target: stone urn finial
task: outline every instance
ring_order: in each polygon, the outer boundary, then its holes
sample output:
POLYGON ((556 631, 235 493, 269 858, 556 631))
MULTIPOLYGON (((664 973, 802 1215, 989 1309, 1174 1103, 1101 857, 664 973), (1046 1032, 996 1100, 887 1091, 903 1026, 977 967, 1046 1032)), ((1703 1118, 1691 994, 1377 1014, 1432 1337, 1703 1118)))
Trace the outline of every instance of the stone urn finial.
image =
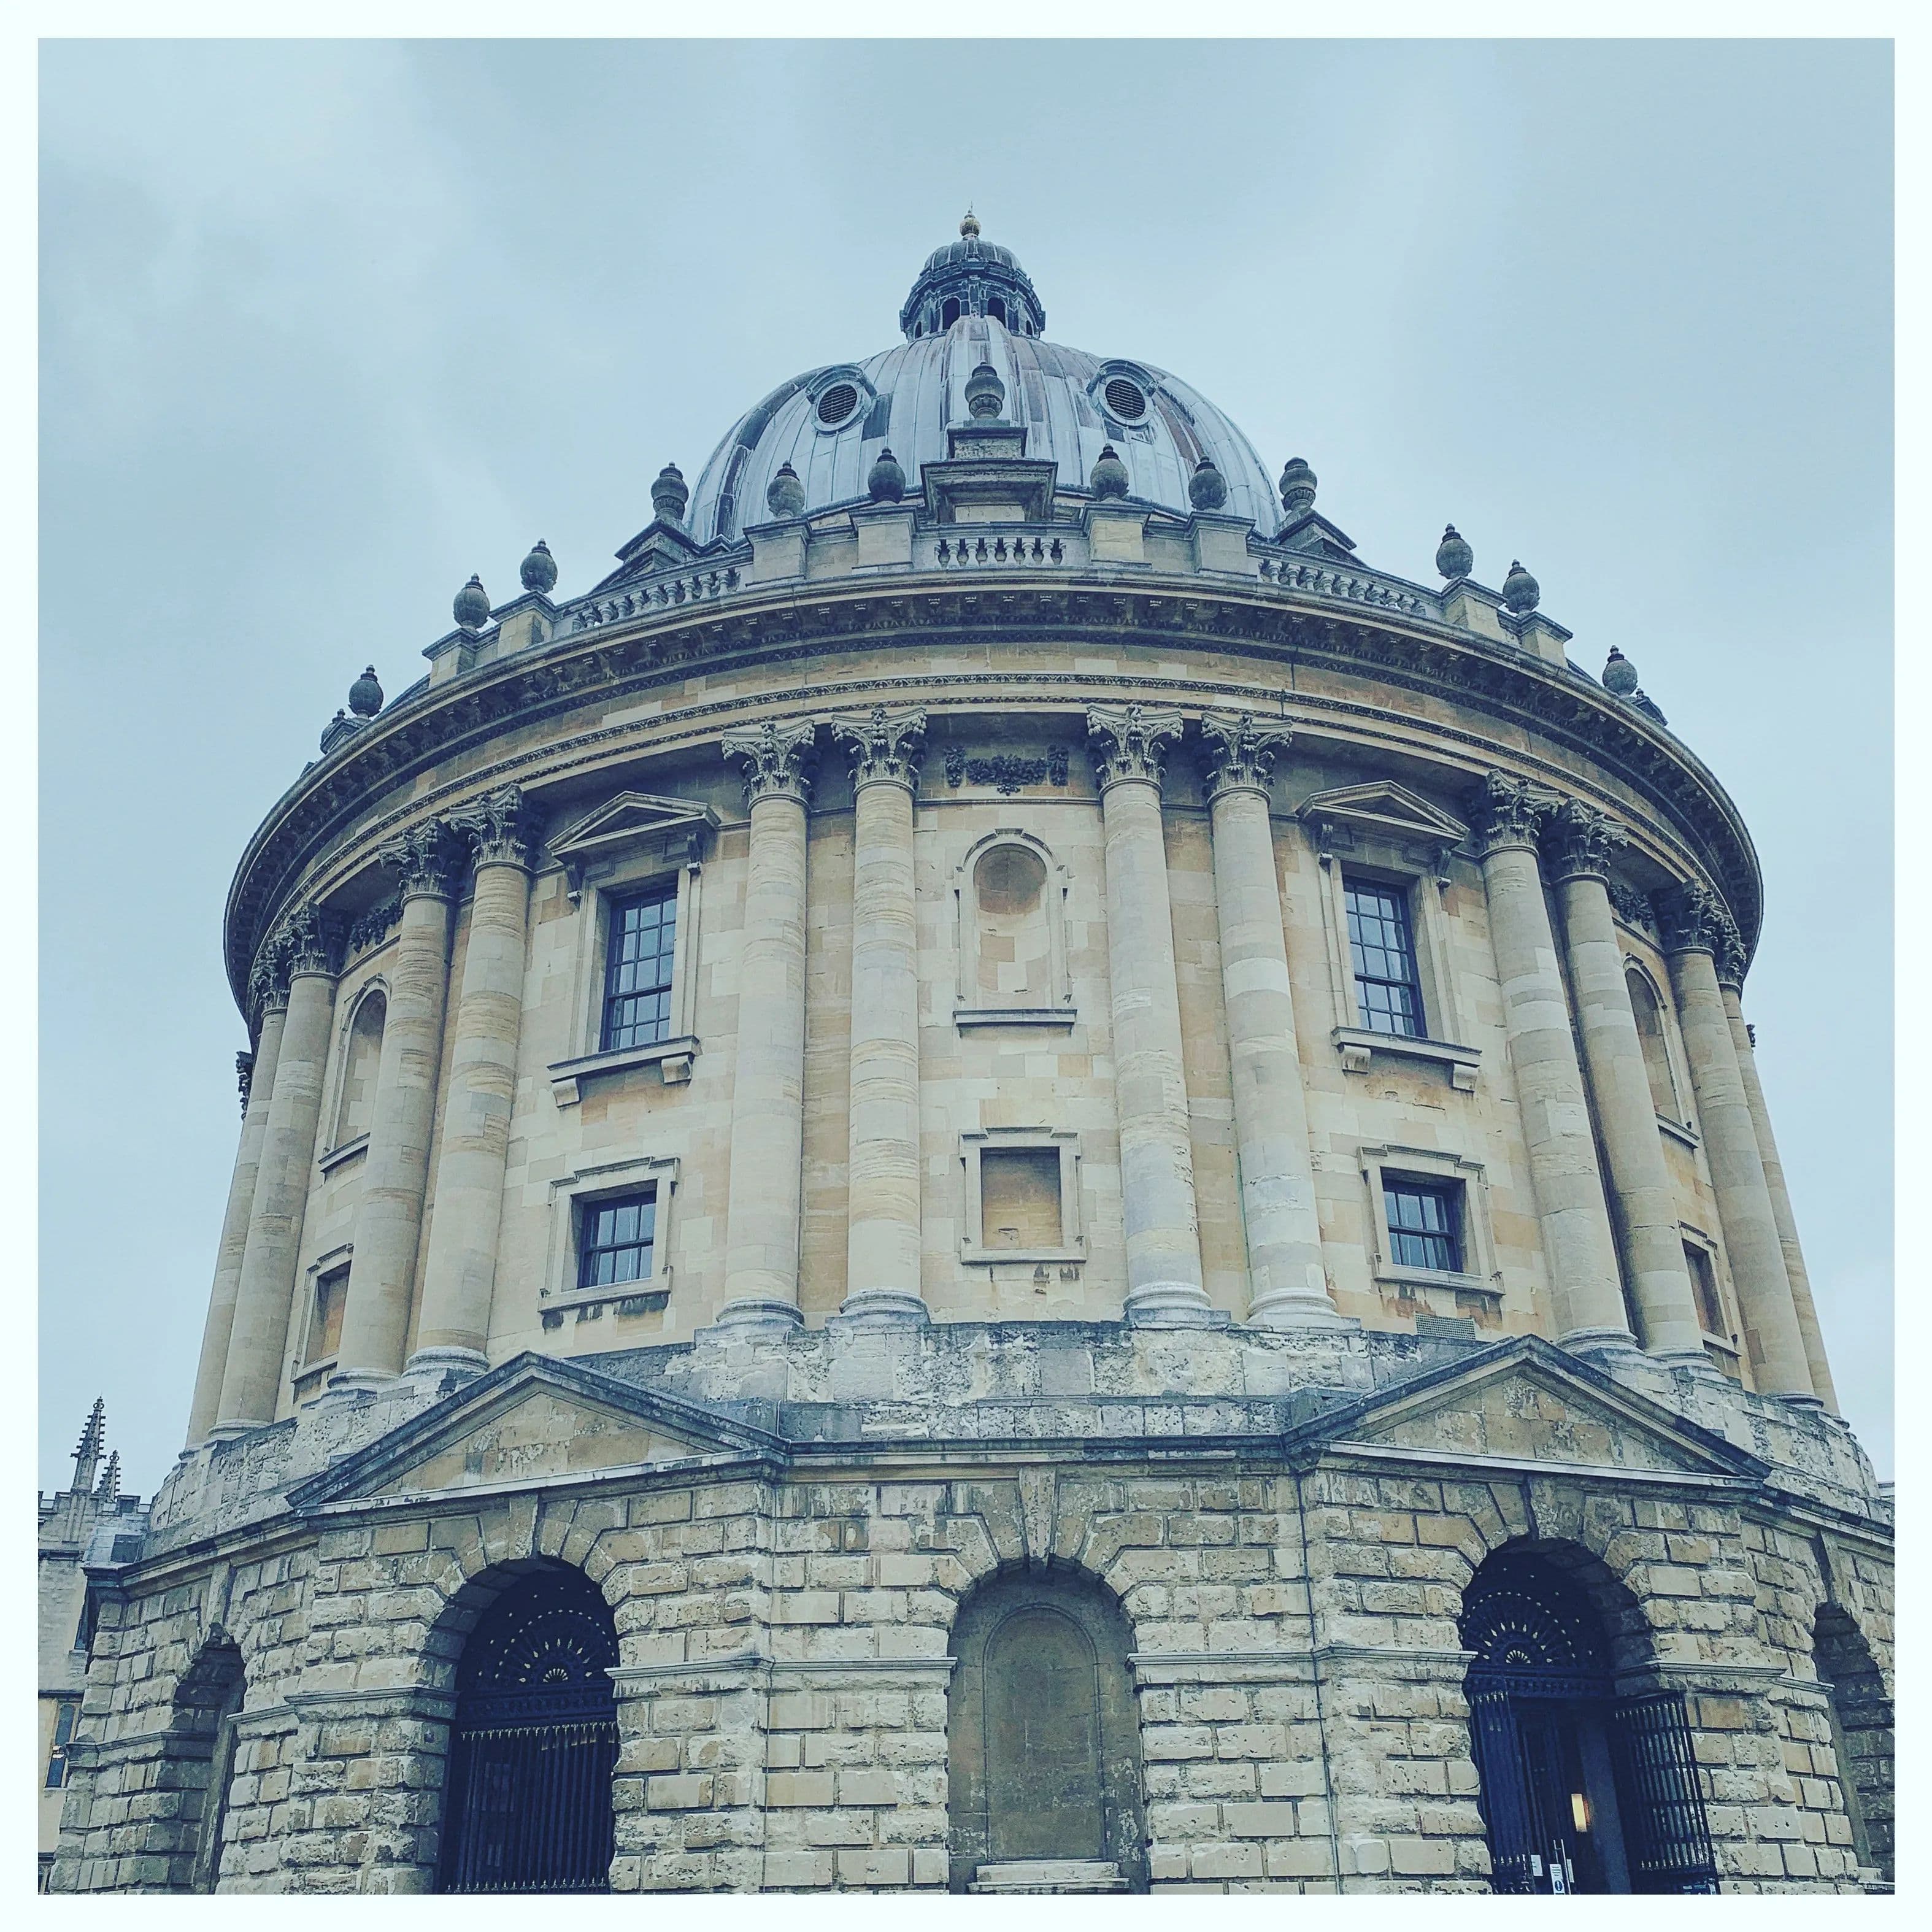
POLYGON ((1112 443, 1104 446, 1094 465, 1090 478, 1090 488, 1095 499, 1124 498, 1129 491, 1128 471, 1112 443))
POLYGON ((1204 454, 1192 473, 1189 484, 1190 500, 1196 511, 1218 512, 1226 502, 1228 493, 1226 479, 1208 455, 1204 454))
POLYGON ((1600 680, 1604 688, 1615 695, 1627 698, 1636 691, 1639 683, 1638 672, 1632 662, 1614 645, 1610 649, 1600 680))
POLYGON ((651 497, 655 515, 667 522, 682 524, 690 493, 680 471, 674 464, 667 464, 652 484, 651 497))
POLYGON ((1513 560, 1502 588, 1505 604, 1512 614, 1524 616, 1536 608, 1540 599, 1540 586, 1536 580, 1518 560, 1513 560))
POLYGON ((981 232, 981 224, 970 207, 959 223, 959 232, 962 238, 976 238, 981 232))
POLYGON ((888 446, 881 448, 868 473, 867 484, 869 499, 874 502, 897 502, 904 497, 907 479, 903 469, 888 446))
POLYGON ((526 591, 545 596, 554 587, 558 575, 557 567, 544 540, 538 539, 520 566, 520 578, 526 591))
POLYGON ((1279 486, 1284 512, 1288 520, 1294 520, 1312 509, 1316 496, 1317 476, 1304 457, 1291 457, 1284 468, 1279 486))
POLYGON ((452 611, 458 626, 467 631, 479 630, 488 620, 491 608, 490 601, 478 576, 474 573, 453 599, 452 611))
POLYGON ((370 665, 352 685, 348 693, 350 709, 358 718, 372 718, 380 712, 385 697, 373 665, 370 665))
POLYGON ((974 370, 966 382, 964 395, 969 414, 975 419, 998 418, 1003 410, 1006 392, 1005 386, 992 364, 983 362, 974 370))
POLYGON ((1454 583, 1468 577, 1473 568, 1474 555, 1472 548, 1452 524, 1446 526, 1435 556, 1436 568, 1444 578, 1454 583))
POLYGON ((767 506, 774 518, 783 519, 796 518, 805 508, 806 493, 802 482, 789 461, 783 462, 766 490, 767 506))

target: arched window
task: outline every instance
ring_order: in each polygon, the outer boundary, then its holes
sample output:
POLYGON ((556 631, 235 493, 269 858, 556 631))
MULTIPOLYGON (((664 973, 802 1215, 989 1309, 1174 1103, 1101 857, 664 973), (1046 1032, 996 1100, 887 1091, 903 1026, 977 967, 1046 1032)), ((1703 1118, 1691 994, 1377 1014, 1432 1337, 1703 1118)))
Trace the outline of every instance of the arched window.
POLYGON ((614 1621, 601 1592, 578 1570, 549 1565, 511 1584, 483 1615, 466 1642, 458 1671, 436 1889, 444 1892, 596 1892, 606 1891, 615 1841, 610 1784, 616 1750, 616 1706, 609 1669, 619 1661, 614 1621))
POLYGON ((1837 1604, 1820 1606, 1814 1628, 1814 1661, 1817 1675, 1826 1690, 1839 1781, 1859 1864, 1872 1868, 1888 1883, 1894 1877, 1894 1708, 1864 1636, 1849 1615, 1837 1604))
POLYGON ((332 1147, 339 1148, 369 1131, 373 1116, 373 1108, 386 1011, 386 995, 380 986, 368 989, 356 1004, 344 1036, 341 1075, 332 1147))
POLYGON ((992 297, 988 301, 987 314, 990 319, 1004 326, 1007 320, 1006 309, 1003 300, 998 297, 992 297))
POLYGON ((960 302, 956 298, 949 298, 943 304, 940 314, 940 327, 942 330, 948 328, 959 319, 962 312, 960 302))
POLYGON ((960 1610, 950 1648, 958 1662, 948 1689, 949 1810, 952 1889, 990 1893, 1038 1886, 1042 1864, 1052 1864, 1056 1890, 1146 1890, 1138 1712, 1127 1660, 1132 1647, 1125 1618, 1110 1596, 1092 1579, 1057 1570, 1003 1576, 982 1586, 960 1610))
POLYGON ((974 870, 973 885, 977 915, 975 988, 978 1004, 987 1006, 1045 1006, 1052 1000, 1052 942, 1046 902, 1047 869, 1041 856, 1026 845, 1000 843, 985 851, 974 870))
POLYGON ((180 1787, 191 1791, 199 1784, 199 1814, 190 1844, 193 1854, 188 1885, 196 1893, 213 1893, 218 1886, 236 1745, 236 1726, 245 1690, 243 1660, 233 1639, 218 1624, 213 1627, 176 1688, 170 1754, 184 1760, 180 1787))
POLYGON ((1656 1114, 1666 1119, 1680 1122, 1684 1118, 1669 1054, 1660 1004, 1648 976, 1634 967, 1627 969, 1627 983, 1656 1114))
POLYGON ((1514 1545, 1493 1554, 1479 1568, 1466 1591, 1459 1628, 1463 1647, 1475 1654, 1466 1680, 1480 1808, 1490 1844, 1493 1888, 1500 1892, 1708 1892, 1717 1889, 1714 1859, 1682 1696, 1675 1690, 1622 1695, 1615 1689, 1610 1643, 1602 1618, 1574 1568, 1552 1559, 1583 1553, 1514 1545))

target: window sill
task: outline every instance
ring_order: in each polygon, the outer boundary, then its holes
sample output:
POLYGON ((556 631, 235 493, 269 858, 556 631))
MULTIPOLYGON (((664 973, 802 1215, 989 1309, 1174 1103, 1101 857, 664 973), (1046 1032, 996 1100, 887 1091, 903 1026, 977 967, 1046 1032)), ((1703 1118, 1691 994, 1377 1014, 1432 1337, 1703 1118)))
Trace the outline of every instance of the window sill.
POLYGON ((357 1155, 365 1152, 370 1137, 366 1132, 321 1154, 318 1163, 320 1170, 326 1174, 357 1155))
POLYGON ((322 1394, 328 1373, 336 1367, 339 1357, 334 1355, 304 1365, 292 1377, 291 1388, 292 1399, 299 1405, 312 1400, 322 1394))
POLYGON ((578 1104, 580 1098, 580 1083, 608 1074, 656 1065, 665 1085, 688 1082, 700 1042, 694 1036, 683 1036, 641 1046, 585 1055, 550 1064, 547 1070, 556 1102, 560 1107, 578 1104))
POLYGON ((545 1298, 538 1306, 544 1328, 560 1328, 566 1316, 574 1312, 579 1322, 599 1318, 607 1306, 614 1306, 619 1316, 632 1316, 662 1312, 668 1304, 670 1292, 670 1271, 668 1268, 643 1281, 569 1292, 545 1298))
POLYGON ((986 1248, 974 1246, 962 1242, 959 1255, 963 1264, 972 1266, 1010 1264, 1070 1266, 1083 1264, 1087 1258, 1082 1247, 1030 1248, 986 1248))
POLYGON ((1678 1141, 1688 1148, 1694 1150, 1700 1145, 1700 1137, 1695 1129, 1660 1114, 1656 1116, 1658 1126, 1663 1133, 1678 1141))
POLYGON ((1480 1048, 1424 1038, 1386 1034, 1356 1028, 1336 1028, 1330 1036, 1340 1051, 1346 1072, 1368 1073, 1376 1054, 1448 1066, 1452 1084, 1460 1091, 1474 1091, 1480 1063, 1480 1048))
POLYGON ((1393 1285, 1406 1296, 1422 1288, 1450 1291, 1457 1294, 1479 1295, 1499 1303, 1504 1292, 1500 1286, 1478 1275, 1404 1267, 1384 1262, 1376 1268, 1376 1280, 1393 1285))
POLYGON ((1077 1024, 1077 1012, 1072 1006, 1030 1006, 1007 1008, 956 1008, 952 1015, 956 1026, 962 1029, 979 1027, 1028 1027, 1070 1029, 1077 1024))

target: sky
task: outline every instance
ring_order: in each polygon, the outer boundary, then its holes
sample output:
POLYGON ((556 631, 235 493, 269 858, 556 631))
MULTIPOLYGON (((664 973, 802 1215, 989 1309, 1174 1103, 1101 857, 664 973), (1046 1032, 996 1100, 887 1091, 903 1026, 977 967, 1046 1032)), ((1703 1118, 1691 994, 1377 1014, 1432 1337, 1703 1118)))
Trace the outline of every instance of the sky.
POLYGON ((1889 53, 1878 41, 1066 43, 45 42, 40 131, 40 1475, 58 1485, 89 1402, 103 1394, 128 1489, 151 1494, 180 1448, 239 1123, 232 1055, 248 1043, 220 964, 220 912, 237 857, 368 662, 392 695, 414 681, 472 571, 502 600, 532 540, 546 538, 574 594, 650 519, 649 481, 671 460, 692 479, 737 416, 790 375, 890 346, 912 276, 968 204, 1031 273, 1055 340, 1173 369, 1241 423, 1271 471, 1300 454, 1365 560, 1428 584, 1442 526, 1455 521, 1492 584, 1520 556, 1593 674, 1613 644, 1740 806, 1763 863, 1768 916, 1745 999, 1843 1406, 1884 1475, 1892 1461, 1892 118, 1889 53))

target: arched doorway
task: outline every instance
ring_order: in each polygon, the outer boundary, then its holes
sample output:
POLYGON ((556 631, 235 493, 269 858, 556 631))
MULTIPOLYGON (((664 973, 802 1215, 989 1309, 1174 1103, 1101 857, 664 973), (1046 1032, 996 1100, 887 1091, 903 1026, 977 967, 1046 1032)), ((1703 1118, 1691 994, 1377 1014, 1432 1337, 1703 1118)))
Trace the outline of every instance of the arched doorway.
POLYGON ((958 1662, 949 1688, 949 1816, 952 1890, 1144 1891, 1147 1888, 1138 1712, 1127 1658, 1131 1647, 1125 1618, 1107 1592, 1092 1580, 1056 1570, 1002 1576, 983 1586, 964 1605, 955 1624, 951 1649, 958 1662))
POLYGON ((614 1839, 610 1784, 617 1744, 614 1689, 608 1670, 619 1660, 614 1620, 599 1591, 578 1570, 554 1565, 514 1581, 486 1610, 467 1640, 459 1666, 436 1889, 444 1892, 596 1892, 607 1890, 614 1839))
POLYGON ((1818 1609, 1813 1632, 1816 1673, 1826 1690, 1833 1746, 1843 1796, 1859 1864, 1876 1870, 1882 1882, 1892 1882, 1894 1862, 1894 1716, 1892 1703, 1862 1633, 1845 1610, 1828 1603, 1818 1609))
POLYGON ((1714 1861, 1682 1697, 1673 1690, 1620 1695, 1605 1622, 1576 1573, 1544 1552, 1516 1545, 1490 1556, 1466 1588, 1460 1626, 1463 1648, 1475 1653, 1466 1682, 1482 1814, 1489 1838, 1495 1889, 1507 1892, 1703 1892, 1717 1890, 1714 1861))

